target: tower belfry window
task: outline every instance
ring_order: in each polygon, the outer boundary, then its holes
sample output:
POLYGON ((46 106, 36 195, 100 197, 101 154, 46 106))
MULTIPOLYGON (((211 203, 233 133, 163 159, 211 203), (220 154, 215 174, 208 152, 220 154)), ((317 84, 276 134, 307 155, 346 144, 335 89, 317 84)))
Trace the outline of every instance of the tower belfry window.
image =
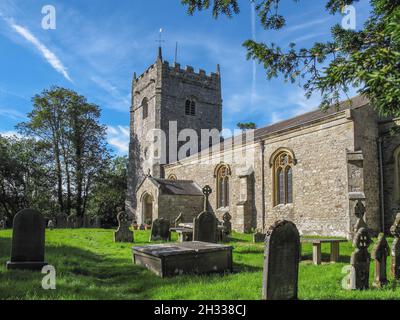
POLYGON ((144 98, 142 102, 143 120, 144 118, 145 120, 148 116, 148 103, 147 98, 144 98))
POLYGON ((187 99, 185 105, 185 113, 186 115, 195 116, 196 114, 196 102, 192 99, 187 99))

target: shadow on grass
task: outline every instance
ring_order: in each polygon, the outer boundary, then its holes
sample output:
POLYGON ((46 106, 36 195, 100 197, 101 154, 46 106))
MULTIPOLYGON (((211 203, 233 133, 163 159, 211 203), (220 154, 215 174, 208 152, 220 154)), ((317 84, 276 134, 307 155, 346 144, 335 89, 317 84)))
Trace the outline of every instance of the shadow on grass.
POLYGON ((259 267, 242 263, 238 263, 236 262, 234 263, 233 264, 233 273, 237 273, 246 272, 251 273, 255 272, 259 272, 263 270, 263 267, 259 267))

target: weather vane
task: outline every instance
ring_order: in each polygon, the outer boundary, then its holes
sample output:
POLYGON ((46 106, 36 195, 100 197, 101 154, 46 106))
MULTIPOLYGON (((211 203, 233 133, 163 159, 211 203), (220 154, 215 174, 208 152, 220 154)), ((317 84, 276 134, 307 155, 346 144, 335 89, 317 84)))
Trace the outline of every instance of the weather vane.
POLYGON ((159 39, 155 41, 159 43, 159 47, 161 47, 163 42, 164 42, 166 41, 162 40, 162 34, 163 30, 161 27, 159 30, 159 39))

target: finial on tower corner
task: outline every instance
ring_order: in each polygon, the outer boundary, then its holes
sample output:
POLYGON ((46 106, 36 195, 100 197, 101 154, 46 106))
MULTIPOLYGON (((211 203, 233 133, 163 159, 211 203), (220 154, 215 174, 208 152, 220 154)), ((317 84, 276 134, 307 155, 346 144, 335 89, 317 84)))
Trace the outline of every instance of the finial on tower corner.
POLYGON ((217 64, 217 75, 220 75, 221 71, 220 73, 220 64, 217 64))
POLYGON ((162 42, 164 42, 164 40, 162 40, 162 34, 163 30, 164 29, 160 28, 159 33, 159 39, 156 41, 159 42, 158 53, 157 60, 163 61, 162 56, 162 42))
POLYGON ((133 82, 136 82, 137 79, 136 72, 134 72, 133 77, 133 82))

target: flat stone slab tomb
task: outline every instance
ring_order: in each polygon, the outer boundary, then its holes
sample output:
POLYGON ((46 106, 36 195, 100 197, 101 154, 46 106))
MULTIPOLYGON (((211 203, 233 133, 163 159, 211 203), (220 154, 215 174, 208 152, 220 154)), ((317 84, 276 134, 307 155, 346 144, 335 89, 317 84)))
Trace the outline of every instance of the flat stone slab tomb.
POLYGON ((232 247, 219 244, 209 243, 193 241, 194 242, 187 242, 171 244, 164 244, 150 245, 132 248, 133 254, 133 263, 144 266, 161 277, 168 277, 185 274, 194 274, 217 273, 232 272, 232 247))

